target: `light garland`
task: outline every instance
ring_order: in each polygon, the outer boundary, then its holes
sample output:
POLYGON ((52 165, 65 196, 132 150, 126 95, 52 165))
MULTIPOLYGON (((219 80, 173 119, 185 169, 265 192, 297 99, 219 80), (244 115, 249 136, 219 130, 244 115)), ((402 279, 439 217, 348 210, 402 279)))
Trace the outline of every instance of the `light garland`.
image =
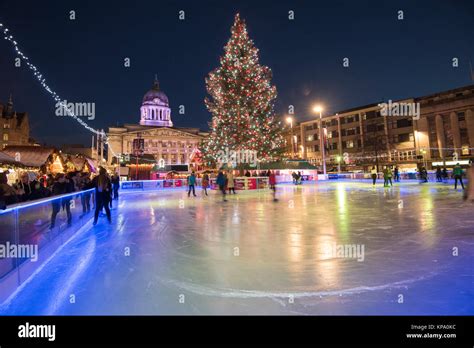
POLYGON ((70 109, 66 107, 66 103, 63 102, 57 93, 50 88, 46 82, 46 80, 35 65, 30 62, 28 57, 22 52, 18 46, 18 43, 14 40, 13 35, 9 34, 8 35, 9 29, 5 27, 1 22, 0 25, 0 30, 2 30, 4 35, 4 39, 8 41, 14 46, 15 52, 20 58, 24 60, 29 69, 33 72, 33 74, 40 83, 43 88, 50 94, 55 101, 60 103, 59 105, 65 108, 69 116, 73 118, 87 130, 97 135, 104 139, 104 143, 107 144, 108 148, 111 152, 113 157, 120 157, 113 150, 111 146, 108 141, 108 138, 106 134, 103 130, 97 130, 88 125, 87 123, 73 113, 70 109))

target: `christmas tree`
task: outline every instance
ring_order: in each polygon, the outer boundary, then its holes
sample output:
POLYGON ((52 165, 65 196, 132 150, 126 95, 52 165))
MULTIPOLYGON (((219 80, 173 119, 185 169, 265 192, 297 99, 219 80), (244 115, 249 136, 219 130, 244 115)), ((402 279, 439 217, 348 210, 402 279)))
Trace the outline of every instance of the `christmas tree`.
POLYGON ((206 80, 207 90, 210 96, 205 99, 206 106, 213 116, 210 125, 210 136, 202 143, 202 150, 205 160, 209 162, 219 162, 219 153, 226 151, 236 152, 249 151, 255 153, 258 161, 271 161, 277 159, 283 143, 280 124, 276 121, 274 113, 274 101, 277 95, 275 86, 271 85, 272 72, 269 68, 259 64, 258 50, 254 45, 248 34, 245 22, 237 14, 231 30, 231 36, 227 44, 224 48, 224 54, 220 60, 220 66, 211 72, 206 80))

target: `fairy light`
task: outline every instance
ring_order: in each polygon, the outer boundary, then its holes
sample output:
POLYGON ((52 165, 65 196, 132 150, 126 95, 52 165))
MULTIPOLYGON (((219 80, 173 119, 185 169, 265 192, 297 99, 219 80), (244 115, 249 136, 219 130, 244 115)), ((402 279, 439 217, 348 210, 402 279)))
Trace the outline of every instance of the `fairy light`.
POLYGON ((51 96, 62 107, 64 107, 69 116, 73 118, 86 129, 91 132, 104 139, 104 143, 108 145, 108 150, 112 152, 113 157, 119 157, 113 150, 108 140, 109 140, 106 134, 103 130, 97 130, 90 126, 83 120, 72 112, 61 99, 57 93, 50 88, 42 74, 36 66, 30 62, 28 57, 21 51, 16 40, 15 41, 13 35, 9 34, 9 29, 5 27, 1 22, 0 24, 0 30, 3 31, 4 39, 8 41, 14 46, 15 52, 26 64, 29 69, 33 72, 33 76, 38 80, 41 85, 51 96))

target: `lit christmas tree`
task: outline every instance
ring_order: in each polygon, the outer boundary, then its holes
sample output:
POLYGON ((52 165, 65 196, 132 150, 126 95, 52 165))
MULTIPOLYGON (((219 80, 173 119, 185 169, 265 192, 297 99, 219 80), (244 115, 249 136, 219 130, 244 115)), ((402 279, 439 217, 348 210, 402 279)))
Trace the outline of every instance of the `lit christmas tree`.
POLYGON ((283 144, 280 123, 276 121, 274 113, 274 101, 277 95, 275 86, 271 85, 272 72, 269 68, 259 64, 258 51, 249 37, 245 23, 237 13, 231 32, 231 36, 224 49, 225 53, 220 60, 220 67, 211 72, 206 80, 206 85, 210 98, 205 98, 205 104, 213 116, 210 126, 210 135, 202 145, 202 151, 207 161, 212 162, 218 162, 219 151, 253 151, 261 162, 277 160, 283 144))

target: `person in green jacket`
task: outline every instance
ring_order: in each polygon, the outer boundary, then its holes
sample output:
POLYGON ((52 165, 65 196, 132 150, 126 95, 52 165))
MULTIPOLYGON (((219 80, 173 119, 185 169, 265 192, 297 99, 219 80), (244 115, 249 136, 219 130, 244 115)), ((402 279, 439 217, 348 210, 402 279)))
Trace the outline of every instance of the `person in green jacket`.
POLYGON ((464 190, 464 185, 462 180, 463 172, 463 171, 459 163, 457 163, 454 168, 453 171, 453 176, 455 179, 455 184, 454 188, 457 189, 457 184, 458 180, 459 180, 463 190, 464 190))
POLYGON ((384 180, 384 187, 388 187, 390 182, 390 186, 393 186, 391 178, 392 178, 392 171, 390 167, 389 166, 385 166, 383 170, 384 180))

